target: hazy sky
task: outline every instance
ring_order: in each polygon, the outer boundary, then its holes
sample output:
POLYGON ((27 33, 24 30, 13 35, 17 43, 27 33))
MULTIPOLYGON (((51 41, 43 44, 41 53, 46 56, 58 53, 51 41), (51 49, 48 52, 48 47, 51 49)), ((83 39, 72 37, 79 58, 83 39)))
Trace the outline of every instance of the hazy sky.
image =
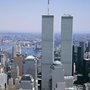
MULTIPOLYGON (((15 32, 41 32, 41 24, 42 16, 43 14, 47 14, 47 0, 0 0, 0 32, 6 32, 4 31, 15 32)), ((65 14, 71 14, 74 18, 74 22, 73 26, 74 24, 73 30, 74 28, 74 32, 86 32, 84 33, 90 32, 90 0, 50 0, 50 12, 52 15, 53 13, 55 17, 54 20, 54 31, 56 32, 60 32, 61 30, 61 16, 65 14)))

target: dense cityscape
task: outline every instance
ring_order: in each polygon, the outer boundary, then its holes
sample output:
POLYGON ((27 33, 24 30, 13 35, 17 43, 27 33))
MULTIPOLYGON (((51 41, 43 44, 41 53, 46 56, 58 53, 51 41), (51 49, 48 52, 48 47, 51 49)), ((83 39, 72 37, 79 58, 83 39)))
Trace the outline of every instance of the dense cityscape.
POLYGON ((27 1, 21 0, 11 1, 13 0, 9 0, 7 1, 0 1, 0 13, 1 11, 0 18, 0 90, 90 90, 90 33, 89 29, 90 27, 89 23, 90 23, 89 17, 87 17, 87 13, 90 14, 88 11, 90 6, 87 2, 83 1, 78 1, 78 3, 75 1, 56 1, 56 3, 52 0, 38 0, 38 2, 33 0, 32 1, 28 0, 27 1), (84 9, 83 7, 84 4, 84 9), (46 10, 44 9, 47 8, 46 10), (61 13, 62 15, 59 14, 61 13))
MULTIPOLYGON (((5 82, 6 84, 7 89, 9 85, 10 90, 15 90, 19 89, 20 85, 20 81, 22 76, 23 76, 24 71, 23 67, 24 69, 23 63, 26 59, 32 55, 36 58, 38 63, 37 62, 38 69, 37 67, 37 72, 38 84, 39 90, 41 90, 41 58, 42 58, 41 51, 42 50, 41 43, 41 34, 39 33, 0 33, 0 66, 0 82, 1 88, 5 88, 5 82), (3 81, 2 79, 3 76, 3 81), (16 85, 15 83, 16 81, 16 85)), ((74 80, 71 86, 74 87, 81 88, 80 90, 82 90, 82 89, 84 86, 89 84, 89 78, 88 76, 90 72, 89 67, 89 65, 86 68, 85 64, 89 64, 89 63, 90 53, 89 55, 90 50, 90 46, 89 42, 90 36, 89 34, 73 34, 73 67, 73 75, 75 79, 74 80), (83 53, 86 58, 86 63, 85 61, 82 57, 83 53), (82 65, 83 63, 84 61, 84 66, 82 65), (88 71, 89 69, 89 73, 88 71), (85 77, 85 81, 84 79, 85 77)), ((54 36, 54 60, 57 61, 61 61, 61 35, 56 33, 54 36)), ((74 90, 78 90, 80 89, 72 89, 74 90)), ((90 89, 85 89, 88 90, 90 89)), ((30 73, 31 75, 31 72, 30 73)))

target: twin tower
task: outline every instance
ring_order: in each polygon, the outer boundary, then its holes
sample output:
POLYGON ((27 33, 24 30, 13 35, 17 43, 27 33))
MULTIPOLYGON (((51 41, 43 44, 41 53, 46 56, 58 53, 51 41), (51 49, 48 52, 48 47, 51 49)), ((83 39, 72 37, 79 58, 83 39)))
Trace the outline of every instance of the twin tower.
MULTIPOLYGON (((54 60, 54 34, 53 36, 54 32, 53 34, 54 30, 54 16, 52 15, 43 15, 42 18, 42 89, 40 90, 50 90, 50 83, 53 83, 51 82, 50 82, 51 76, 52 72, 51 74, 51 68, 49 67, 53 64, 54 60)), ((72 37, 73 21, 73 17, 69 15, 64 15, 66 16, 62 16, 61 19, 61 61, 64 67, 65 74, 63 75, 68 76, 72 76, 72 37)))

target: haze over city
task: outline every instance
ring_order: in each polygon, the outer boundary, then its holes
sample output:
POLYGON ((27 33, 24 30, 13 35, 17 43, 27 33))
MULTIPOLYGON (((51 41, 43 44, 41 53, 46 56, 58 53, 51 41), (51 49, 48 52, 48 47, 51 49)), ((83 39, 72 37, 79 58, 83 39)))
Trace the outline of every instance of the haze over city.
POLYGON ((36 0, 0 0, 0 90, 90 90, 90 30, 89 32, 90 26, 90 0, 36 0))
MULTIPOLYGON (((34 32, 38 33, 36 32, 41 32, 41 23, 42 25, 41 21, 42 17, 43 14, 47 14, 47 10, 48 6, 47 0, 0 0, 0 32, 34 32)), ((61 16, 65 14, 68 14, 73 15, 74 19, 74 25, 73 23, 74 28, 73 32, 78 33, 86 33, 90 32, 89 29, 90 31, 90 19, 89 15, 90 17, 90 11, 89 13, 90 7, 90 0, 50 0, 50 14, 54 14, 55 16, 54 29, 55 27, 54 31, 56 32, 60 32, 61 30, 61 16)))

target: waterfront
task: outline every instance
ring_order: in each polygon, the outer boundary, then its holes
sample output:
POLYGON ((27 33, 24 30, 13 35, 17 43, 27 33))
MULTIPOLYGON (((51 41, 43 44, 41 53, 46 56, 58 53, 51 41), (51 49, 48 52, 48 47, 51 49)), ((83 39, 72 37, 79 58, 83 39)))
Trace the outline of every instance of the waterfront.
MULTIPOLYGON (((24 55, 27 55, 25 54, 29 55, 33 55, 36 56, 40 53, 39 52, 38 50, 34 50, 34 48, 30 47, 32 48, 28 47, 29 48, 25 47, 27 48, 22 48, 21 52, 23 56, 24 55)), ((12 54, 12 47, 14 46, 7 44, 2 44, 4 45, 0 45, 0 49, 1 48, 5 51, 11 54, 12 54)))

